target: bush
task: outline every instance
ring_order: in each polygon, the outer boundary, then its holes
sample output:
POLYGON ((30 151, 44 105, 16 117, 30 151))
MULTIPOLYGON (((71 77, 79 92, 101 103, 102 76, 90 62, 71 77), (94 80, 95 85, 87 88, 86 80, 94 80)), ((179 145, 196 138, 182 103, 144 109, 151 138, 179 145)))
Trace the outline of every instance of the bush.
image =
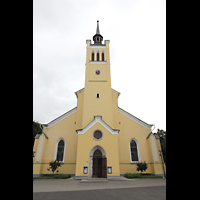
POLYGON ((142 163, 137 163, 137 171, 141 171, 141 175, 143 171, 146 171, 147 167, 147 165, 145 161, 144 163, 140 162, 142 163))
MULTIPOLYGON (((46 170, 51 171, 52 171, 54 175, 54 171, 64 163, 59 163, 61 162, 54 160, 56 161, 53 161, 49 162, 49 166, 51 166, 46 170)), ((59 172, 59 170, 58 170, 55 172, 59 172)))

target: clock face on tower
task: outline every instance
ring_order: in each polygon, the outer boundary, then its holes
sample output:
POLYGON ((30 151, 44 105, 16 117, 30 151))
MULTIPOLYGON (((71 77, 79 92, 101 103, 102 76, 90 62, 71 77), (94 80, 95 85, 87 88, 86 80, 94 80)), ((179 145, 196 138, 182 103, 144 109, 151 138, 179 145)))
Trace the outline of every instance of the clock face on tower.
POLYGON ((95 73, 96 75, 100 75, 101 71, 100 73, 100 70, 96 70, 95 73))

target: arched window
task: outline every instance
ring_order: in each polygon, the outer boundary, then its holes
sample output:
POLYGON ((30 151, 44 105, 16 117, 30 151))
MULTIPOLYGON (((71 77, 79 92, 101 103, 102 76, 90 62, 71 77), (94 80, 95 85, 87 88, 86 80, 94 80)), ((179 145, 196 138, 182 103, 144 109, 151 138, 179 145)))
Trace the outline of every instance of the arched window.
POLYGON ((131 161, 139 161, 138 156, 138 151, 137 144, 135 140, 131 140, 130 145, 131 161))
POLYGON ((104 61, 104 52, 102 52, 102 61, 104 61))
POLYGON ((97 61, 99 61, 99 52, 97 52, 97 61))
POLYGON ((94 52, 92 52, 91 59, 93 62, 94 60, 94 52))
POLYGON ((62 140, 60 140, 58 144, 57 151, 56 161, 63 161, 64 157, 64 152, 65 142, 62 140))

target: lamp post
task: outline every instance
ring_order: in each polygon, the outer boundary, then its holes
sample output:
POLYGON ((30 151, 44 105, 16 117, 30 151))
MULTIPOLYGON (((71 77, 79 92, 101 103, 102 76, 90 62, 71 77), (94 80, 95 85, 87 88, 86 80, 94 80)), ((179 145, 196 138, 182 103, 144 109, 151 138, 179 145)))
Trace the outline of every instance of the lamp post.
POLYGON ((162 150, 159 150, 159 154, 161 157, 163 170, 164 174, 163 179, 165 178, 165 172, 164 165, 163 161, 162 150))

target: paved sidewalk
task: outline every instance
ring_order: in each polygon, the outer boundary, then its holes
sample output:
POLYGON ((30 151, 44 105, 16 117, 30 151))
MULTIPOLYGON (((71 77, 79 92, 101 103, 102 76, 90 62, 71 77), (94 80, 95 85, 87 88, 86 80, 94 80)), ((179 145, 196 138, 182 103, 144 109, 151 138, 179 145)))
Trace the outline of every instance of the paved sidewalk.
POLYGON ((80 180, 68 179, 48 179, 44 180, 42 179, 40 180, 34 180, 33 183, 33 193, 47 192, 68 191, 72 191, 93 190, 107 189, 126 188, 134 188, 145 187, 162 186, 166 186, 166 179, 132 179, 128 181, 114 181, 108 180, 108 182, 88 182, 81 183, 81 181, 80 180))
POLYGON ((125 200, 129 199, 140 200, 166 200, 166 187, 164 186, 153 186, 151 187, 143 187, 129 188, 111 189, 91 190, 68 191, 54 192, 45 192, 33 193, 33 200, 95 200, 125 200))

